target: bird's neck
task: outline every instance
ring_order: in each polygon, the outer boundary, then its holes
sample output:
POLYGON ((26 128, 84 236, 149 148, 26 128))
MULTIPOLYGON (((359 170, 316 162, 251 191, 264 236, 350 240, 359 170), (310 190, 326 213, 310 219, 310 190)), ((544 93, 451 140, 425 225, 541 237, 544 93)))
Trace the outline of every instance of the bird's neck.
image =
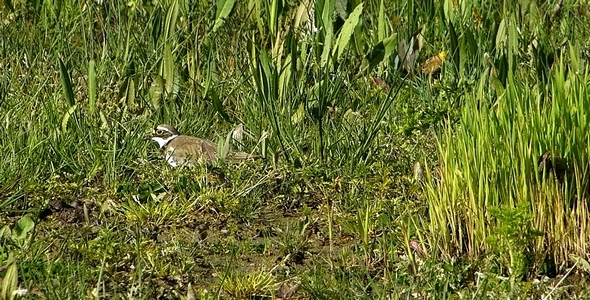
POLYGON ((156 141, 159 145, 160 150, 164 150, 167 145, 173 140, 179 136, 177 135, 173 135, 167 138, 157 137, 152 137, 152 140, 156 141))

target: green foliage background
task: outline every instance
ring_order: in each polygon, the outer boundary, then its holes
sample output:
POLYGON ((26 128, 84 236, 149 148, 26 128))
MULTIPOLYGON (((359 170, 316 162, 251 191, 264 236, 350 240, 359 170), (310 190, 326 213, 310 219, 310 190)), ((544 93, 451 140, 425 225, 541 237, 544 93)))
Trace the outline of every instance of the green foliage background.
POLYGON ((590 45, 588 5, 585 1, 361 1, 349 0, 185 1, 177 0, 143 1, 4 0, 0 5, 0 215, 2 223, 0 254, 3 299, 18 288, 28 287, 31 297, 232 298, 270 297, 290 288, 296 297, 318 299, 410 297, 444 299, 459 296, 506 298, 585 295, 586 287, 552 279, 556 276, 583 283, 588 273, 588 141, 588 60, 590 45), (259 154, 266 159, 241 165, 203 166, 173 170, 160 158, 155 145, 144 139, 160 123, 171 124, 186 133, 259 154), (537 160, 546 150, 569 163, 565 181, 548 171, 540 173, 537 160), (443 51, 447 56, 439 75, 423 75, 420 65, 443 51), (231 132, 241 123, 246 128, 243 142, 231 141, 231 132), (413 46, 401 52, 403 43, 413 46))

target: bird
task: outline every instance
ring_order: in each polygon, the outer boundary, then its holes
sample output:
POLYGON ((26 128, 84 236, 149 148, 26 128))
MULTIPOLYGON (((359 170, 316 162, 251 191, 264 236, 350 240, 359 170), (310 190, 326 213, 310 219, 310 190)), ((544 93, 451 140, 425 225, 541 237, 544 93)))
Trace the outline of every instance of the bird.
MULTIPOLYGON (((160 150, 164 153, 166 162, 174 168, 182 165, 193 166, 197 163, 205 163, 210 164, 216 161, 220 158, 217 151, 218 145, 208 140, 192 136, 185 135, 181 135, 177 129, 170 125, 162 124, 155 127, 151 135, 150 139, 158 143, 160 150)), ((243 152, 231 152, 224 158, 231 162, 238 162, 250 159, 259 158, 259 156, 250 154, 243 152)))
POLYGON ((432 57, 431 57, 424 62, 422 63, 420 67, 423 74, 427 76, 431 76, 435 78, 439 77, 441 71, 441 67, 444 61, 446 60, 447 54, 444 50, 438 54, 432 57))

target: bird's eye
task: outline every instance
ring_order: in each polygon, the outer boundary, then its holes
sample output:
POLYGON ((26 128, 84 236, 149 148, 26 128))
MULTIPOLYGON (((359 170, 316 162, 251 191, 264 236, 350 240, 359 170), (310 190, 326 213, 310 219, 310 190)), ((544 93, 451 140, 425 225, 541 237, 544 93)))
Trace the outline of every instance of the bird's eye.
POLYGON ((164 133, 164 131, 160 129, 157 129, 156 132, 157 135, 163 135, 164 133))

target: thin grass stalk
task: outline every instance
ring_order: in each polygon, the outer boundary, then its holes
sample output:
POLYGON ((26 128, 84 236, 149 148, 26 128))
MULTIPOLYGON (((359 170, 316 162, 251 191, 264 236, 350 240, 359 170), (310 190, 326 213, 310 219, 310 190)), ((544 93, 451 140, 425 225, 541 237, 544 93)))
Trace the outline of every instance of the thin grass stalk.
POLYGON ((96 64, 95 60, 91 60, 89 63, 88 72, 88 79, 89 101, 89 114, 94 115, 96 111, 97 86, 96 65, 96 64))

